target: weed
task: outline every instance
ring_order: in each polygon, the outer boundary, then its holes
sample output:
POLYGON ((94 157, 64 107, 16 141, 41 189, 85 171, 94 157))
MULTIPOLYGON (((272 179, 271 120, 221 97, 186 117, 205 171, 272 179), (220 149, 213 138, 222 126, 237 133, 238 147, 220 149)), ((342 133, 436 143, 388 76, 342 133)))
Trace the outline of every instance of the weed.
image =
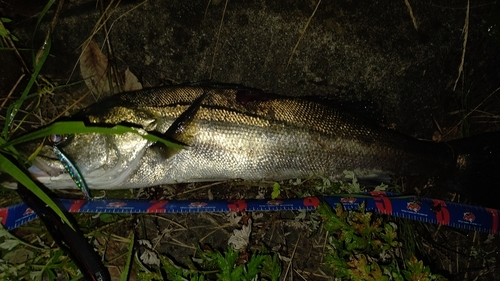
POLYGON ((418 261, 413 255, 402 264, 398 264, 398 255, 400 244, 397 238, 396 225, 392 223, 384 223, 381 217, 374 218, 372 213, 364 211, 364 205, 358 211, 345 211, 339 203, 334 210, 323 203, 318 210, 324 220, 324 228, 329 232, 328 241, 328 252, 326 256, 326 266, 335 272, 335 276, 339 278, 348 278, 352 280, 444 280, 443 277, 431 273, 429 267, 423 265, 422 261, 418 261))
POLYGON ((229 246, 227 250, 223 253, 209 249, 199 250, 197 256, 192 259, 197 263, 200 269, 193 266, 190 268, 183 268, 165 256, 159 255, 160 266, 156 272, 151 271, 144 267, 138 269, 137 274, 140 280, 151 280, 151 278, 162 279, 166 276, 168 280, 180 281, 185 280, 197 281, 215 279, 225 281, 240 281, 263 280, 278 280, 281 273, 281 267, 277 255, 271 255, 263 253, 255 253, 251 255, 245 263, 245 259, 248 257, 248 253, 235 251, 229 246))
POLYGON ((19 280, 25 278, 31 280, 53 280, 60 279, 69 280, 73 278, 80 278, 81 276, 75 264, 65 255, 61 249, 57 248, 54 249, 46 247, 43 242, 38 239, 41 246, 35 246, 32 244, 26 243, 14 237, 3 228, 0 232, 0 247, 2 251, 2 258, 0 261, 0 280, 19 280))
POLYGON ((14 41, 18 41, 18 38, 12 34, 10 32, 3 24, 3 23, 7 23, 11 22, 11 19, 2 17, 0 17, 0 37, 6 38, 10 38, 9 37, 14 41))

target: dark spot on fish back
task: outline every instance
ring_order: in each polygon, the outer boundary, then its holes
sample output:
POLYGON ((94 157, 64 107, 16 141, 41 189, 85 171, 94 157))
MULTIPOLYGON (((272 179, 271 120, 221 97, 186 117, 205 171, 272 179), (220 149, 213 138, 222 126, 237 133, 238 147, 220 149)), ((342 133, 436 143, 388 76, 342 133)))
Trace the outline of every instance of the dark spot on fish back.
POLYGON ((246 90, 241 90, 237 92, 236 97, 236 101, 241 104, 245 105, 252 102, 262 102, 271 100, 276 98, 275 95, 269 93, 265 93, 260 91, 246 90))

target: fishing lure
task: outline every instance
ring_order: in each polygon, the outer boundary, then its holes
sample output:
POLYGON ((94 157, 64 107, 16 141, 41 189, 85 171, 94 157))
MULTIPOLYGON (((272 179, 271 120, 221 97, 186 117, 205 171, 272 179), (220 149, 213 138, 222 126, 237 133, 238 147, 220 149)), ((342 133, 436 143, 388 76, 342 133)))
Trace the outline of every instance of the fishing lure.
POLYGON ((82 191, 86 197, 90 199, 95 199, 91 195, 90 190, 84 179, 81 174, 77 168, 72 162, 58 146, 60 144, 64 142, 68 137, 61 135, 52 135, 48 138, 50 143, 52 143, 54 153, 56 154, 59 160, 63 165, 65 169, 78 187, 82 191))

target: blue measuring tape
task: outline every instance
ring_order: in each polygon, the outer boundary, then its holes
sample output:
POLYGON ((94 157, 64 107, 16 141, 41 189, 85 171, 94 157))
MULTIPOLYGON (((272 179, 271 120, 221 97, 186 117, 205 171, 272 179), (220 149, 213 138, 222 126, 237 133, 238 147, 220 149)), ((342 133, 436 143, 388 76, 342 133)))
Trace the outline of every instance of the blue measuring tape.
MULTIPOLYGON (((315 210, 322 201, 335 208, 340 205, 347 210, 357 210, 364 201, 366 210, 386 215, 429 223, 438 224, 468 230, 496 234, 500 234, 499 223, 499 210, 429 198, 422 198, 414 196, 403 196, 382 192, 373 192, 365 194, 342 194, 334 196, 297 198, 290 199, 212 200, 163 200, 113 199, 82 200, 68 199, 53 199, 69 212, 80 213, 176 213, 216 212, 245 211, 251 212, 260 211, 309 210, 315 210)), ((8 207, 0 208, 0 219, 5 228, 12 230, 36 218, 36 214, 23 203, 8 207)))

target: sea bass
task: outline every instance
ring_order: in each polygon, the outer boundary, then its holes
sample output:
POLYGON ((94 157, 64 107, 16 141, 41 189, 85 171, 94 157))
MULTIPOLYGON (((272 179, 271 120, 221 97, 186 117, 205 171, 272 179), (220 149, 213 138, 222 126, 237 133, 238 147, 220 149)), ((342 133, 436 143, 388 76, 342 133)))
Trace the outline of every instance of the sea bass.
MULTIPOLYGON (((485 157, 472 157, 477 150, 491 157, 492 151, 486 151, 491 144, 499 141, 500 137, 496 134, 493 141, 482 142, 470 149, 470 143, 477 143, 477 139, 447 143, 422 141, 364 121, 339 109, 300 98, 281 96, 241 87, 196 85, 192 86, 175 86, 129 92, 116 95, 90 106, 73 117, 91 124, 122 124, 161 134, 166 138, 185 145, 185 149, 171 148, 145 140, 139 135, 131 133, 123 135, 81 134, 69 136, 58 146, 78 169, 91 189, 115 189, 136 188, 175 183, 241 179, 254 181, 263 180, 280 180, 318 176, 333 178, 343 177, 343 170, 352 170, 360 177, 379 177, 389 175, 447 175, 453 178, 470 177, 470 163, 479 161, 485 157)), ((30 171, 35 178, 49 188, 76 188, 75 184, 51 147, 46 145, 34 161, 30 171)))

